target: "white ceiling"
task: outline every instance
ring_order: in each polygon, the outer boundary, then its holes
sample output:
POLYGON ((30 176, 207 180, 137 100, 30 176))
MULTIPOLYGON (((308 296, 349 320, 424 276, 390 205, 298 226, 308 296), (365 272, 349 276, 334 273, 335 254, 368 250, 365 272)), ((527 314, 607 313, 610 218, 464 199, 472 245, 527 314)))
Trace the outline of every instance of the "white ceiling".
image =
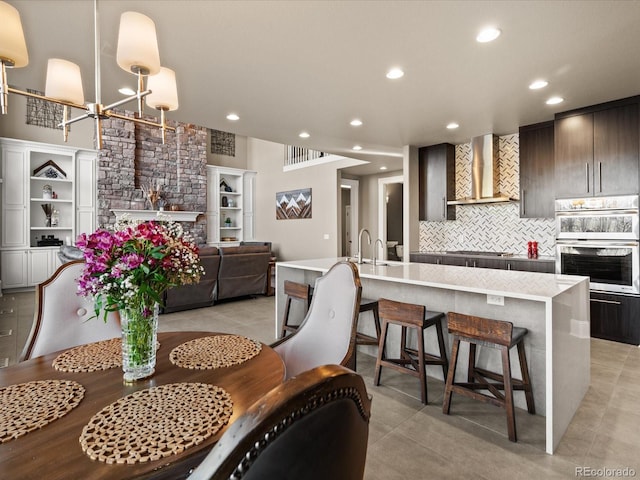
MULTIPOLYGON (((168 118, 280 143, 300 145, 375 162, 371 168, 355 167, 350 173, 374 173, 383 162, 392 169, 401 168, 401 150, 404 145, 421 146, 444 142, 461 143, 484 133, 504 134, 517 132, 518 126, 552 119, 554 113, 640 93, 640 1, 193 1, 138 1, 99 0, 103 105, 122 98, 116 89, 125 85, 134 86, 134 77, 121 70, 114 61, 120 13, 129 10, 142 12, 155 20, 162 64, 177 71, 180 108, 168 118), (479 44, 474 40, 479 29, 489 24, 500 27, 503 36, 491 44, 479 44), (387 69, 398 65, 407 72, 401 80, 391 81, 384 77, 387 69), (540 92, 527 89, 530 82, 538 78, 546 78, 551 84, 540 92), (546 106, 544 101, 555 94, 567 100, 556 106, 546 106), (230 111, 239 114, 241 120, 232 123, 225 118, 230 111), (350 127, 349 120, 358 117, 365 123, 359 128, 350 127), (444 127, 453 120, 461 126, 453 132, 444 127), (312 134, 306 141, 297 137, 302 129, 312 134), (358 155, 350 149, 357 143, 364 148, 358 155)), ((9 83, 18 87, 44 90, 46 63, 48 57, 64 58, 81 64, 86 99, 93 101, 93 1, 9 0, 21 13, 30 59, 28 67, 8 71, 9 83)))

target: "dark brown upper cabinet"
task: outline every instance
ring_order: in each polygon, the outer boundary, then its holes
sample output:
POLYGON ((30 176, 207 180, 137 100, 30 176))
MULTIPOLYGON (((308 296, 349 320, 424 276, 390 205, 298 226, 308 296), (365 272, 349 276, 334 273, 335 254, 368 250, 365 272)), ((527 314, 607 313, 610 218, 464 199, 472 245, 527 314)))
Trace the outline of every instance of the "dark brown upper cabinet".
POLYGON ((554 212, 554 121, 520 127, 519 134, 520 207, 520 218, 554 218, 554 212))
POLYGON ((555 191, 557 198, 567 198, 587 196, 603 196, 639 193, 640 153, 640 126, 639 119, 640 97, 634 97, 555 115, 555 191))
POLYGON ((455 207, 446 203, 455 199, 455 146, 445 143, 437 145, 419 148, 419 220, 424 221, 434 221, 455 220, 455 207))

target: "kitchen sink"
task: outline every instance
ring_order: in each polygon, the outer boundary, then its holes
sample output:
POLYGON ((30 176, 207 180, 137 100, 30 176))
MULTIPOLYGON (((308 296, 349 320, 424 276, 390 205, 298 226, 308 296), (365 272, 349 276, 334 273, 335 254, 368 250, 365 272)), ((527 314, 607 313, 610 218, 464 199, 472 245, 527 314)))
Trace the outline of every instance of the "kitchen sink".
MULTIPOLYGON (((376 266, 389 266, 392 265, 384 261, 376 261, 375 267, 376 266)), ((367 264, 371 265, 373 264, 371 259, 365 258, 362 262, 363 264, 367 264)), ((353 257, 347 257, 346 260, 351 262, 353 263, 357 263, 357 258, 353 257)))

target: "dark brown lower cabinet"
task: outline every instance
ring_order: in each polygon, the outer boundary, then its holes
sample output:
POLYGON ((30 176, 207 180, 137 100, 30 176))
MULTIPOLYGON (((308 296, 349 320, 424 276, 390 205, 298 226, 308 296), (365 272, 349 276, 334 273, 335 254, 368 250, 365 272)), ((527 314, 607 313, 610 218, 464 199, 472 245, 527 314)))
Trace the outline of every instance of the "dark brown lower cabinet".
POLYGON ((469 266, 465 257, 458 256, 452 255, 443 255, 441 259, 441 264, 445 265, 462 266, 469 266))
POLYGON ((477 258, 473 257, 467 259, 468 263, 467 266, 479 268, 484 268, 499 269, 506 270, 506 261, 502 258, 487 258, 481 257, 477 258))
POLYGON ((410 253, 410 262, 420 263, 437 264, 442 264, 442 255, 438 255, 422 253, 410 253))
POLYGON ((640 344, 640 296, 611 294, 591 291, 591 336, 594 337, 636 345, 640 344))
POLYGON ((537 260, 521 259, 515 260, 511 258, 497 257, 468 256, 451 254, 434 254, 414 252, 410 254, 410 262, 448 265, 509 270, 526 271, 544 273, 555 273, 555 262, 550 260, 537 260))
POLYGON ((510 259, 506 261, 506 267, 508 270, 525 271, 543 273, 555 273, 555 261, 551 260, 542 260, 538 259, 524 260, 514 260, 510 259))

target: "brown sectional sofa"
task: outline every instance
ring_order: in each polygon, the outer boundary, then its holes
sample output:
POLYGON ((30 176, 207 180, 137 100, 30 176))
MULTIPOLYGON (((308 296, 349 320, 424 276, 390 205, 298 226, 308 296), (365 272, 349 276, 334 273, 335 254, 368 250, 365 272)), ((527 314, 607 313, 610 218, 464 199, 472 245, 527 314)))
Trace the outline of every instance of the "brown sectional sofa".
POLYGON ((201 264, 204 268, 205 273, 201 278, 199 283, 172 288, 166 291, 163 298, 163 306, 162 313, 167 313, 196 308, 211 306, 214 304, 217 287, 220 262, 220 257, 218 248, 214 247, 200 247, 199 252, 201 264))
POLYGON ((272 255, 270 246, 267 241, 264 245, 243 245, 236 247, 200 247, 200 253, 201 263, 206 271, 198 284, 187 285, 170 289, 164 295, 162 312, 167 313, 196 308, 211 306, 217 301, 236 297, 267 293, 269 263, 272 255))
POLYGON ((240 246, 236 247, 226 247, 220 248, 220 267, 218 275, 218 289, 216 299, 219 300, 255 294, 266 294, 268 285, 267 278, 271 253, 268 246, 240 246))

